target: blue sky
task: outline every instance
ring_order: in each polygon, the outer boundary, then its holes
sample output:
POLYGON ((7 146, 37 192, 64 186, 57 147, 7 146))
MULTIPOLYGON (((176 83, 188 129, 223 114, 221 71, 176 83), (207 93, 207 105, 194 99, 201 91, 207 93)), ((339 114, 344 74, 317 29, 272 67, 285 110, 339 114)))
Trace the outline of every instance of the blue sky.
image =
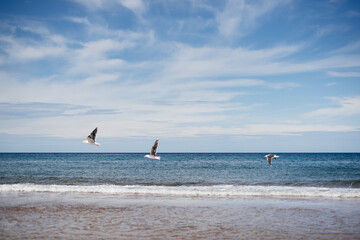
POLYGON ((33 152, 149 152, 154 139, 159 139, 159 152, 360 152, 360 2, 347 0, 307 1, 283 0, 261 1, 238 1, 86 0, 22 0, 0 2, 0 152, 28 151, 33 152), (102 145, 98 147, 86 145, 81 142, 95 127, 99 127, 98 140, 102 145))

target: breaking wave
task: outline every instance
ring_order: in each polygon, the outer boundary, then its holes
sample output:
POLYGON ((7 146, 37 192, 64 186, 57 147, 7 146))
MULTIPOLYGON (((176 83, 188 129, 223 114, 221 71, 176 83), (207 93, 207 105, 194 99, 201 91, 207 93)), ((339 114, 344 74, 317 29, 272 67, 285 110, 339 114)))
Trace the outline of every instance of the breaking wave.
POLYGON ((283 197, 306 198, 327 198, 360 199, 360 188, 338 188, 316 187, 292 186, 251 186, 223 185, 201 186, 154 186, 132 185, 93 185, 89 186, 75 185, 47 185, 27 183, 23 183, 21 184, 0 184, 0 193, 13 192, 40 192, 63 193, 89 193, 108 194, 131 195, 146 195, 169 196, 181 196, 228 197, 283 197))

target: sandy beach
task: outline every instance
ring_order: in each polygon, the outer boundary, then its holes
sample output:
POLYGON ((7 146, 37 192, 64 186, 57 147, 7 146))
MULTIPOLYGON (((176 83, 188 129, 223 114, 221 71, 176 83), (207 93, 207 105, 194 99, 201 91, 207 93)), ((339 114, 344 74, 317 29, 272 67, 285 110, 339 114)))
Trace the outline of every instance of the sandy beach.
POLYGON ((360 239, 360 200, 353 200, 310 198, 278 198, 240 197, 228 198, 152 196, 130 195, 121 196, 108 194, 50 193, 0 193, 0 239, 7 239, 360 239))

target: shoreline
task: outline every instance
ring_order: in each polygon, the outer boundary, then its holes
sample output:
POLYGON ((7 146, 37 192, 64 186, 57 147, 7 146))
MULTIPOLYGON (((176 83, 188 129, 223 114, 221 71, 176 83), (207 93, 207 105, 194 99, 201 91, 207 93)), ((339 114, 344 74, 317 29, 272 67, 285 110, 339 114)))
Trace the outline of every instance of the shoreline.
POLYGON ((2 227, 0 234, 1 239, 52 239, 56 238, 69 239, 145 239, 248 239, 252 238, 289 239, 337 239, 341 238, 352 239, 360 239, 360 201, 347 199, 291 198, 238 197, 225 198, 209 197, 197 197, 155 196, 73 193, 0 193, 0 222, 2 227))

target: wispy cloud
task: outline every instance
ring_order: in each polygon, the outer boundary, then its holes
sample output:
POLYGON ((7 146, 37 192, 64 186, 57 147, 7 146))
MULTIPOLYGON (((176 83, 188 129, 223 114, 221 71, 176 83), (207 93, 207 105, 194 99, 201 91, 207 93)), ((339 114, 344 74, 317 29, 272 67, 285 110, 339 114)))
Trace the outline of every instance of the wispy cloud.
POLYGON ((231 37, 235 35, 239 36, 243 36, 256 27, 257 21, 258 19, 267 13, 271 12, 273 9, 283 4, 291 2, 287 0, 265 1, 248 1, 244 0, 238 1, 228 0, 230 1, 226 1, 226 5, 224 10, 220 11, 216 14, 216 18, 218 25, 219 32, 226 37, 231 37))
POLYGON ((350 11, 346 13, 348 14, 347 15, 350 17, 360 17, 360 12, 358 11, 350 11))
POLYGON ((62 19, 65 21, 69 21, 83 26, 85 28, 79 28, 85 30, 90 35, 90 39, 100 40, 103 39, 112 39, 120 41, 128 41, 145 40, 149 38, 151 39, 153 34, 151 30, 147 32, 132 31, 130 30, 114 29, 110 28, 107 23, 99 23, 94 20, 90 19, 92 15, 83 17, 73 16, 67 16, 62 19))
POLYGON ((349 43, 342 47, 332 51, 333 54, 346 54, 355 52, 359 50, 360 50, 360 41, 356 41, 349 43))
POLYGON ((230 135, 235 135, 244 136, 248 135, 253 136, 276 135, 298 135, 303 133, 312 132, 344 132, 359 131, 359 126, 355 127, 343 125, 319 125, 297 124, 298 125, 290 124, 252 124, 241 127, 226 128, 217 126, 207 127, 196 127, 188 128, 187 131, 193 133, 194 136, 205 135, 219 135, 223 134, 230 135))
POLYGON ((122 6, 130 10, 136 14, 140 14, 145 11, 146 7, 142 0, 71 0, 73 1, 82 5, 83 5, 92 11, 104 10, 108 10, 112 8, 113 6, 118 5, 122 6))
POLYGON ((180 46, 171 59, 165 68, 164 75, 174 78, 194 78, 224 76, 257 76, 266 75, 285 74, 306 72, 353 67, 360 67, 360 57, 354 54, 325 57, 321 59, 298 62, 286 60, 292 55, 297 53, 301 48, 298 46, 286 46, 263 49, 256 50, 245 48, 222 48, 208 47, 196 48, 188 46, 180 46))
POLYGON ((360 72, 341 72, 329 71, 328 74, 329 76, 336 77, 360 77, 360 72))
POLYGON ((6 29, 12 29, 9 33, 0 34, 0 50, 4 53, 3 58, 8 63, 25 62, 43 59, 49 57, 64 57, 67 51, 67 40, 59 34, 51 34, 44 24, 34 21, 17 21, 15 22, 11 22, 6 25, 6 29), (17 35, 25 35, 30 33, 33 34, 37 37, 17 37, 17 35))
POLYGON ((33 119, 53 117, 62 116, 90 115, 94 115, 99 114, 103 115, 110 114, 117 114, 119 113, 111 109, 99 109, 94 107, 88 106, 81 106, 69 104, 52 103, 38 102, 14 103, 5 103, 3 101, 0 105, 0 117, 2 120, 9 119, 7 120, 20 119, 33 119))
POLYGON ((142 0, 118 0, 116 1, 125 7, 129 9, 138 15, 139 15, 145 11, 146 7, 142 0))
POLYGON ((109 58, 107 54, 121 51, 129 47, 133 46, 132 42, 123 41, 123 42, 112 39, 103 39, 101 40, 88 42, 83 44, 81 48, 74 50, 70 53, 69 61, 70 61, 72 66, 69 70, 70 73, 85 74, 83 73, 92 74, 100 72, 98 71, 106 70, 121 69, 126 63, 126 61, 120 58, 109 58))
POLYGON ((64 56, 67 50, 67 47, 64 39, 59 36, 51 36, 46 37, 43 41, 26 41, 19 39, 17 39, 11 36, 5 37, 0 37, 0 42, 2 42, 2 47, 0 47, 1 50, 6 53, 6 58, 7 62, 24 62, 34 60, 38 60, 43 59, 49 57, 57 57, 64 56))
POLYGON ((328 87, 334 86, 338 84, 337 82, 332 82, 325 85, 328 87))
POLYGON ((335 104, 339 106, 340 107, 327 108, 323 108, 304 114, 304 116, 309 117, 328 116, 332 117, 339 116, 343 117, 347 116, 351 116, 355 115, 360 114, 360 96, 355 96, 357 97, 350 97, 340 98, 336 97, 330 98, 335 104))
POLYGON ((96 85, 100 84, 113 82, 120 78, 120 74, 101 74, 96 76, 90 77, 87 78, 83 80, 85 85, 96 85))
POLYGON ((87 17, 79 17, 67 16, 69 17, 64 17, 65 20, 80 24, 88 25, 92 25, 91 24, 88 19, 87 17))
POLYGON ((110 3, 112 4, 116 1, 97 0, 72 0, 75 2, 83 5, 89 9, 94 11, 96 10, 100 10, 108 7, 111 6, 110 3))

